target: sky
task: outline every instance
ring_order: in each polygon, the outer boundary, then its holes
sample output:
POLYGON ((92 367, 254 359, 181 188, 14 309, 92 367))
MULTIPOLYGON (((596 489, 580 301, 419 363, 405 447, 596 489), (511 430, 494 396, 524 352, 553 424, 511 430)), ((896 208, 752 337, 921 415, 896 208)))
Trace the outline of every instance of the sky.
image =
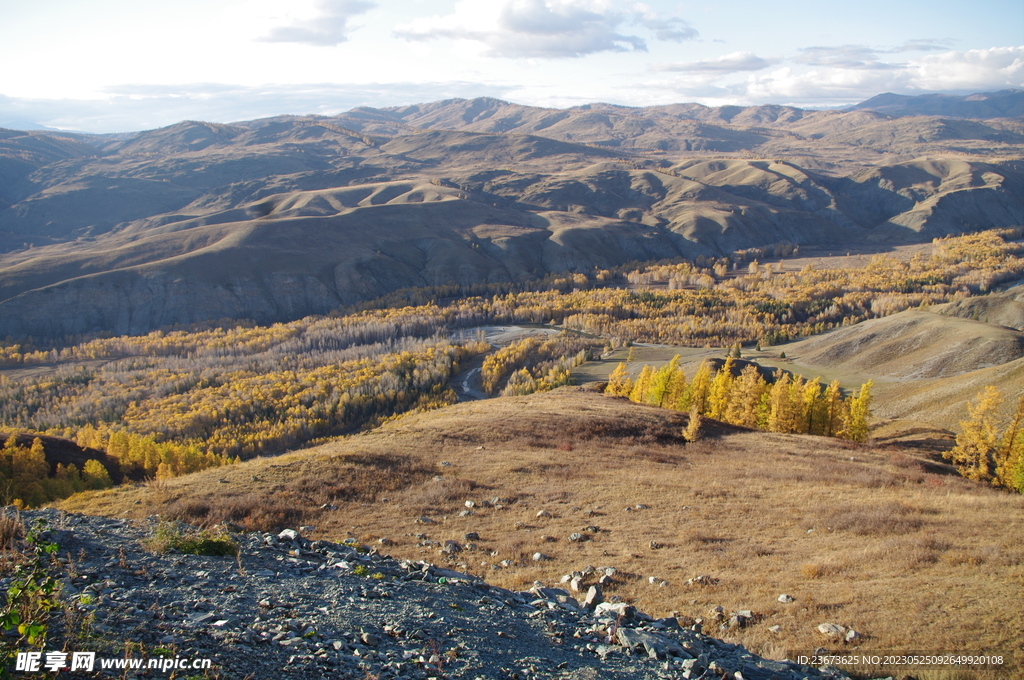
POLYGON ((229 122, 283 114, 336 114, 360 106, 398 106, 453 98, 494 97, 521 104, 561 108, 595 102, 640 106, 688 102, 747 105, 771 103, 817 108, 851 105, 886 91, 912 95, 936 92, 959 94, 1024 88, 1024 2, 1009 0, 967 3, 962 0, 860 0, 856 2, 611 0, 183 0, 162 3, 133 0, 0 0, 0 127, 27 129, 44 127, 98 133, 152 129, 185 120, 229 122))

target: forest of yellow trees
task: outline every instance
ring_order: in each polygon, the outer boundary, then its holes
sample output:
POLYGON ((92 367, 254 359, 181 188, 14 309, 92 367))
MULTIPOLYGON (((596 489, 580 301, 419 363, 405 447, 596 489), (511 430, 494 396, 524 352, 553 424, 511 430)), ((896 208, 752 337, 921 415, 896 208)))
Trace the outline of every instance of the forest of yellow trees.
MULTIPOLYGON (((467 361, 485 354, 480 374, 488 394, 525 394, 567 383, 570 369, 602 350, 637 341, 703 347, 770 345, 901 311, 984 293, 999 283, 1024 277, 1024 229, 994 231, 935 240, 932 256, 917 255, 906 261, 878 254, 860 267, 828 269, 758 261, 792 248, 754 249, 722 257, 553 276, 527 284, 487 284, 470 289, 454 286, 401 291, 332 315, 263 326, 243 323, 152 332, 147 335, 77 339, 49 346, 12 341, 0 345, 0 405, 0 428, 68 438, 111 455, 131 479, 173 476, 262 454, 271 454, 363 428, 407 411, 450 405, 457 397, 447 384, 467 361), (556 325, 568 332, 544 340, 526 339, 495 351, 480 339, 456 340, 461 330, 496 324, 556 325)), ((702 415, 752 427, 864 439, 868 388, 857 399, 842 399, 835 388, 783 375, 771 385, 747 371, 734 378, 700 373, 688 381, 650 368, 626 391, 621 375, 613 376, 614 391, 644 402, 690 410, 696 402, 702 415)), ((66 491, 96 486, 95 471, 63 470, 60 482, 44 481, 17 497, 30 504, 66 491)), ((5 452, 3 481, 27 485, 34 453, 5 452)))
POLYGON ((709 361, 703 362, 690 381, 680 367, 678 355, 658 370, 645 365, 636 379, 630 377, 623 362, 610 375, 606 391, 613 395, 626 397, 635 402, 690 412, 692 417, 705 417, 749 428, 769 431, 839 437, 860 442, 867 438, 872 381, 868 381, 852 397, 844 398, 838 380, 822 387, 818 378, 810 380, 779 370, 770 382, 764 378, 756 365, 748 363, 736 377, 733 356, 728 356, 720 370, 713 370, 709 361))

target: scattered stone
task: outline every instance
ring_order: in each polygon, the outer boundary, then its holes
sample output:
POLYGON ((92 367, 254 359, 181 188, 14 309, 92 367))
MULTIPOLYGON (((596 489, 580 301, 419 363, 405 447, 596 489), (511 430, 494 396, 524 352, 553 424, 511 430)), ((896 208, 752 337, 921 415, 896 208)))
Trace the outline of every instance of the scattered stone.
POLYGON ((718 584, 720 580, 709 575, 699 575, 691 578, 685 581, 685 585, 693 585, 710 586, 718 584))
POLYGON ((468 541, 475 541, 479 540, 479 534, 476 532, 468 532, 463 535, 463 540, 468 541))
POLYGON ((649 544, 650 549, 654 550, 658 550, 662 548, 663 546, 664 545, 658 542, 659 541, 651 540, 649 544))
POLYGON ((465 507, 470 509, 474 508, 476 505, 475 501, 468 500, 466 501, 465 502, 465 507))
POLYGON ((778 601, 781 603, 789 603, 794 602, 795 598, 787 594, 783 594, 778 597, 778 601))
MULTIPOLYGON (((523 680, 666 680, 670 678, 754 680, 849 680, 842 672, 831 668, 814 669, 791 662, 774 662, 749 653, 742 647, 702 635, 700 619, 652 618, 614 596, 604 603, 600 585, 584 586, 588 579, 610 579, 618 573, 613 567, 586 567, 563 576, 564 589, 537 584, 527 593, 492 587, 473 575, 421 562, 389 558, 351 538, 341 544, 303 539, 303 528, 274 533, 246 532, 232 534, 244 557, 181 554, 149 554, 139 544, 147 535, 145 525, 114 519, 60 515, 55 510, 23 511, 26 523, 39 516, 62 528, 57 534, 61 553, 74 556, 78 578, 57 575, 100 600, 91 632, 115 639, 131 639, 148 648, 163 646, 195 650, 238 677, 319 680, 374 677, 389 680, 512 678, 523 680)), ((447 557, 468 553, 473 532, 465 532, 462 545, 457 541, 430 541, 426 534, 410 534, 435 550, 461 548, 447 557)), ((729 615, 730 623, 744 617, 755 622, 754 614, 742 609, 729 615)), ((508 560, 481 566, 496 569, 526 565, 508 560)), ((842 629, 848 638, 859 639, 856 631, 842 629)), ((722 608, 713 609, 716 619, 724 616, 722 608)), ((55 649, 66 642, 53 637, 55 649)))
POLYGON ((586 539, 583 534, 578 532, 574 532, 567 538, 571 542, 582 542, 586 539))
POLYGON ((553 558, 547 555, 540 552, 535 552, 532 556, 532 560, 535 562, 552 560, 553 558))
POLYGON ((780 633, 781 631, 781 625, 773 625, 768 628, 768 631, 774 634, 780 633))
POLYGON ((545 510, 541 510, 537 512, 536 517, 539 518, 550 518, 553 516, 552 515, 549 511, 545 510))
POLYGON ((853 642, 858 640, 862 638, 861 634, 854 630, 850 628, 846 633, 844 638, 847 643, 853 642))
POLYGON ((425 516, 420 516, 416 521, 417 524, 429 525, 436 524, 434 520, 430 518, 425 516))
POLYGON ((847 630, 845 627, 832 623, 821 623, 816 627, 819 633, 831 639, 841 639, 846 634, 847 630))

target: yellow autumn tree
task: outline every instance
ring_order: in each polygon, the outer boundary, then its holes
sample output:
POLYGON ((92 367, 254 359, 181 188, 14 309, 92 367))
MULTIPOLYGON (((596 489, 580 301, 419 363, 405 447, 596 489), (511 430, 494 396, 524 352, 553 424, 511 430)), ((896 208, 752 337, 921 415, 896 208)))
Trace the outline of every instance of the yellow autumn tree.
POLYGON ((611 395, 628 397, 632 390, 634 382, 631 378, 624 362, 620 362, 609 376, 608 384, 605 391, 611 395))
POLYGON ((767 386, 762 376, 754 365, 750 364, 743 369, 739 378, 734 382, 733 394, 725 414, 725 420, 730 423, 754 429, 758 427, 759 412, 762 398, 767 386))
POLYGON ((869 431, 869 425, 871 396, 870 391, 873 385, 873 380, 868 380, 854 396, 848 403, 848 412, 842 437, 852 441, 866 441, 869 431))
MULTIPOLYGON (((996 472, 1000 462, 1006 467, 1005 462, 997 460, 1001 442, 998 413, 1004 397, 995 386, 987 386, 967 405, 968 419, 960 421, 961 431, 957 436, 955 446, 946 455, 953 463, 964 477, 980 481, 997 481, 996 472)), ((1007 452, 1012 452, 1014 443, 1010 442, 1007 452)))
POLYGON ((730 354, 721 369, 716 372, 708 390, 706 413, 711 419, 723 420, 729 404, 733 388, 734 378, 732 374, 734 363, 734 358, 730 354))

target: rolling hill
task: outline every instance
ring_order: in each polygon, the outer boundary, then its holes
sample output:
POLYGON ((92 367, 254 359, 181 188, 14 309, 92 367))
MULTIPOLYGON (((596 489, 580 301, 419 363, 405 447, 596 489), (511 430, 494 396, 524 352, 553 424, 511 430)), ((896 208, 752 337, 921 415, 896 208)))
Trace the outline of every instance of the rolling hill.
POLYGON ((452 100, 396 109, 359 109, 333 117, 281 117, 225 125, 191 121, 134 135, 84 137, 5 131, 0 148, 0 250, 0 335, 52 338, 94 332, 138 333, 165 326, 221 318, 248 318, 261 322, 300 318, 412 286, 521 282, 551 273, 613 267, 630 261, 714 255, 781 242, 828 245, 925 241, 948 234, 1024 223, 1024 176, 1020 163, 1024 126, 1018 122, 889 117, 872 111, 814 112, 778 106, 710 108, 687 104, 643 109, 597 105, 557 111, 479 99, 452 100))
POLYGON ((435 561, 506 587, 559 586, 560 577, 590 565, 618 570, 604 590, 658 616, 672 612, 717 627, 713 609, 756 611, 750 625, 719 630, 729 640, 780 658, 817 646, 816 625, 829 620, 861 632, 860 651, 927 648, 965 649, 972 644, 990 650, 1016 648, 1021 610, 992 605, 1012 596, 1024 556, 1019 528, 1024 517, 1020 501, 958 477, 908 447, 859 445, 808 436, 759 433, 709 422, 705 441, 684 443, 685 415, 575 388, 563 388, 548 393, 467 403, 406 417, 374 431, 272 459, 259 459, 151 484, 77 496, 62 503, 64 510, 141 518, 158 513, 211 525, 226 519, 246 528, 311 525, 316 539, 355 540, 404 559, 435 561), (779 604, 780 592, 796 598, 794 604, 779 604), (910 610, 921 614, 908 619, 898 614, 910 610))

